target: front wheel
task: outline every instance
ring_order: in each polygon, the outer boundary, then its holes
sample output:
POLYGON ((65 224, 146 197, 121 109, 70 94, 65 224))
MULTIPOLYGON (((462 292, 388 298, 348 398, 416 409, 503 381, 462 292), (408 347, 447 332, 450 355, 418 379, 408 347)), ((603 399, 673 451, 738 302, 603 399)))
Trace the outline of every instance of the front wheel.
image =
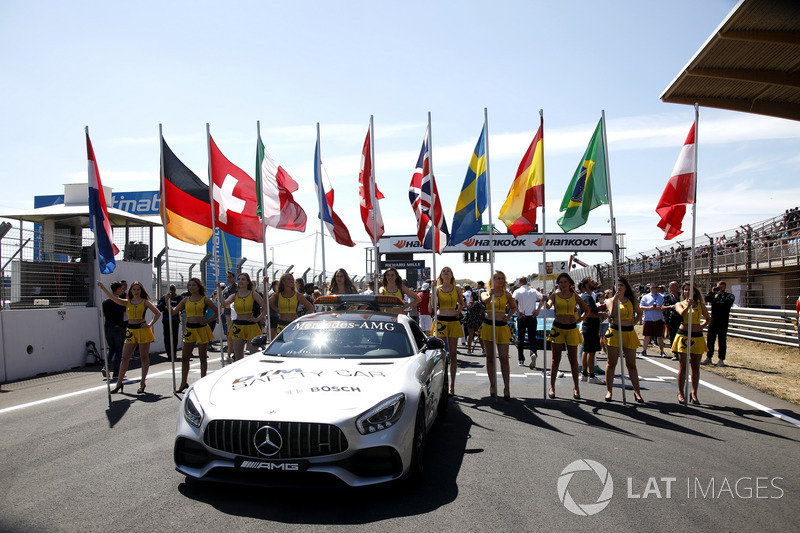
POLYGON ((408 481, 413 484, 419 483, 423 477, 424 471, 424 456, 426 441, 426 434, 424 410, 424 403, 421 399, 416 417, 414 434, 412 446, 413 445, 410 469, 407 476, 408 481))

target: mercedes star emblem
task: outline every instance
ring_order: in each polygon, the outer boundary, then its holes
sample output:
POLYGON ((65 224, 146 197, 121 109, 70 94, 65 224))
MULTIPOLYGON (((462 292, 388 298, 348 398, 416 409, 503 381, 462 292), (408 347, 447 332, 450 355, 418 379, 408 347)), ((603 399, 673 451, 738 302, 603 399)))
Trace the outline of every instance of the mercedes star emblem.
POLYGON ((271 457, 277 454, 280 450, 282 446, 282 438, 278 430, 268 425, 265 425, 258 429, 254 436, 254 444, 257 451, 262 455, 267 457, 271 457))

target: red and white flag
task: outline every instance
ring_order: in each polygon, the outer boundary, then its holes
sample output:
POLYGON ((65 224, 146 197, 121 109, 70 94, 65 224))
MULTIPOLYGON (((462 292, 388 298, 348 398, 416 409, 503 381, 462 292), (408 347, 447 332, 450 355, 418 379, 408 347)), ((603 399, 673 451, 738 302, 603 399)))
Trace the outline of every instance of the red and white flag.
POLYGON ((695 141, 695 121, 691 128, 667 185, 656 207, 656 211, 660 218, 658 225, 665 233, 665 239, 669 240, 683 233, 681 227, 686 211, 686 206, 695 203, 696 178, 695 157, 696 146, 695 141))
POLYGON ((262 226, 257 214, 258 202, 255 181, 248 174, 232 163, 223 155, 209 135, 212 182, 213 212, 219 228, 226 233, 256 242, 263 242, 262 226))
POLYGON ((282 167, 277 165, 268 152, 259 136, 257 142, 256 187, 260 203, 257 211, 258 215, 263 216, 266 225, 280 229, 303 232, 305 231, 307 217, 305 212, 302 208, 294 199, 292 194, 298 190, 298 185, 282 167))
POLYGON ((373 244, 376 245, 378 240, 384 233, 384 225, 377 200, 385 198, 377 188, 373 169, 371 149, 372 123, 370 124, 362 151, 361 166, 359 176, 359 186, 361 218, 373 244), (375 196, 375 205, 372 204, 372 192, 373 188, 375 196), (377 237, 374 233, 374 227, 377 227, 377 237))

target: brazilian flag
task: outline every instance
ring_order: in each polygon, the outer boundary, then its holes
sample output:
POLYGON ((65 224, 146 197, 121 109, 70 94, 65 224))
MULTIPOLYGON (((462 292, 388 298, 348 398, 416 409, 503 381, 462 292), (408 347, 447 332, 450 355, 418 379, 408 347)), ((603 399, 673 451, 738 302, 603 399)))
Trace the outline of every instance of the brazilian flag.
POLYGON ((585 224, 591 210, 601 205, 609 203, 608 194, 603 127, 603 119, 601 118, 581 162, 576 171, 565 194, 559 210, 566 213, 557 221, 559 225, 566 233, 585 224))

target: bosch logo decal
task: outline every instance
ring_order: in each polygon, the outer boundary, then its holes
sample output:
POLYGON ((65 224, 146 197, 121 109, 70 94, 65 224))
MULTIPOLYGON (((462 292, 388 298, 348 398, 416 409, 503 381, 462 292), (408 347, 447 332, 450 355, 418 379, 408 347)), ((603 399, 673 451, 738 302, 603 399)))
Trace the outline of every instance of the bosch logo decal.
POLYGON ((360 387, 340 386, 323 386, 319 387, 311 387, 309 392, 361 392, 360 387))

